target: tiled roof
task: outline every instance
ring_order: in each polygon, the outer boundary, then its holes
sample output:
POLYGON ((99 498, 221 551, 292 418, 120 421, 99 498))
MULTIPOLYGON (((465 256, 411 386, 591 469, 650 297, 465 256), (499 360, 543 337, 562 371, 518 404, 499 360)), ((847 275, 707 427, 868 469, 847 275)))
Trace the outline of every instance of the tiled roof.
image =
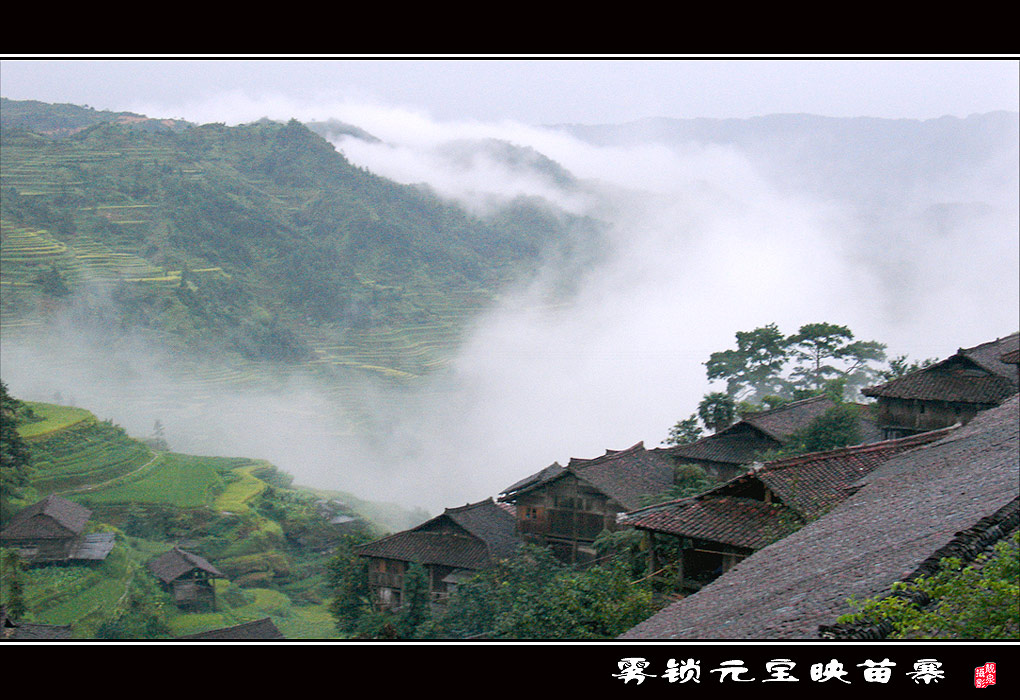
POLYGON ((709 461, 735 465, 751 464, 759 453, 766 450, 779 448, 781 444, 753 430, 744 429, 728 430, 703 438, 691 443, 665 449, 680 462, 690 460, 709 461))
POLYGON ((496 558, 505 558, 518 546, 519 541, 515 533, 515 512, 509 511, 497 504, 490 498, 478 504, 446 509, 444 514, 484 543, 490 554, 496 558))
POLYGON ((224 575, 204 558, 193 553, 175 547, 150 563, 149 568, 152 573, 165 583, 169 583, 195 569, 203 570, 213 576, 224 577, 224 575))
POLYGON ((486 567, 492 560, 507 556, 520 543, 516 536, 514 515, 490 499, 484 501, 446 510, 440 515, 414 528, 373 541, 358 548, 358 553, 363 556, 401 560, 428 565, 439 565, 476 570, 486 567), (457 531, 434 529, 447 520, 456 525, 457 531))
POLYGON ((789 439, 793 433, 805 427, 835 405, 832 400, 824 396, 818 396, 789 403, 771 410, 746 414, 741 417, 742 421, 751 425, 781 443, 789 439))
POLYGON ((500 500, 514 500, 522 494, 550 483, 569 473, 584 481, 625 508, 635 508, 641 504, 643 497, 664 492, 673 484, 675 463, 668 450, 646 450, 642 441, 624 450, 608 450, 600 457, 589 459, 572 458, 565 467, 555 463, 505 489, 500 500))
POLYGON ((72 631, 70 625, 52 625, 28 623, 13 620, 9 615, 4 606, 0 606, 0 641, 57 640, 68 640, 72 638, 72 631))
POLYGON ((548 482, 558 477, 564 473, 564 468, 556 462, 555 462, 542 470, 523 479, 504 489, 501 493, 501 500, 505 500, 512 497, 516 494, 548 482))
POLYGON ((901 580, 966 530, 987 517, 1000 512, 1020 494, 1018 458, 1020 451, 1020 398, 1013 396, 1000 406, 980 413, 968 425, 947 430, 941 439, 897 455, 862 479, 860 489, 826 514, 792 534, 751 555, 698 592, 666 608, 621 636, 625 639, 819 639, 819 627, 832 624, 838 616, 852 612, 848 599, 863 600, 888 593, 893 583, 901 580))
POLYGON ((800 522, 789 518, 787 510, 779 506, 770 505, 758 500, 727 496, 711 498, 690 498, 672 502, 668 507, 654 507, 642 510, 632 516, 628 515, 622 522, 639 528, 672 535, 699 539, 755 549, 759 549, 792 532, 800 522))
POLYGON ((808 521, 816 518, 848 495, 847 491, 854 483, 896 455, 945 437, 950 429, 941 429, 898 439, 797 456, 767 464, 752 476, 762 482, 787 505, 808 521))
POLYGON ((266 617, 261 619, 225 628, 216 629, 184 636, 177 638, 184 640, 281 640, 285 638, 270 618, 266 617))
POLYGON ((675 476, 675 462, 663 451, 645 449, 642 441, 630 448, 619 451, 609 451, 601 457, 588 460, 572 458, 565 469, 596 488, 625 508, 634 508, 640 506, 644 497, 664 492, 672 486, 675 476))
POLYGON ((38 502, 23 509, 11 518, 7 527, 0 533, 0 537, 13 539, 28 538, 61 538, 81 533, 92 514, 91 510, 74 502, 55 495, 51 495, 38 502))
POLYGON ((1002 359, 1004 355, 1017 349, 1018 333, 1005 338, 968 349, 961 349, 953 356, 930 366, 913 372, 883 384, 863 389, 862 393, 868 396, 891 398, 983 404, 995 405, 1017 392, 1017 377, 1016 368, 1002 359))
POLYGON ((688 444, 666 449, 668 453, 680 460, 695 460, 710 461, 736 465, 751 464, 759 452, 780 447, 797 431, 804 428, 836 404, 823 395, 786 404, 771 410, 745 414, 738 422, 719 432, 688 444))
MULTIPOLYGON (((1016 384, 1016 368, 1011 366, 1011 362, 1003 356, 1012 354, 1014 358, 1020 347, 1020 331, 1008 336, 976 346, 972 348, 960 349, 957 353, 964 355, 990 372, 1008 379, 1016 384)), ((1013 363, 1017 362, 1013 359, 1013 363)))
POLYGON ((814 519, 848 496, 850 487, 862 477, 896 455, 944 437, 948 430, 940 430, 899 439, 797 456, 754 467, 745 473, 699 495, 646 507, 623 515, 619 521, 634 527, 680 536, 692 537, 741 546, 760 548, 792 532, 798 524, 814 519), (758 481, 779 497, 775 506, 742 497, 748 490, 748 483, 758 481))

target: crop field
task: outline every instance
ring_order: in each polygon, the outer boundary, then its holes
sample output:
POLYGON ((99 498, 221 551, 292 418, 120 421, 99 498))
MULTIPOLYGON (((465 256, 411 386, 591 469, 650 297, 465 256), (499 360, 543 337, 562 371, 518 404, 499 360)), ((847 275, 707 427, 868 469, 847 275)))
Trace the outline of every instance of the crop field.
POLYGON ((19 435, 26 440, 37 438, 62 430, 86 421, 95 421, 95 416, 87 410, 69 406, 36 402, 25 402, 26 406, 41 420, 20 424, 18 428, 19 435))
POLYGON ((250 465, 231 469, 236 478, 229 482, 224 490, 216 499, 213 507, 218 511, 233 513, 243 513, 249 510, 248 502, 260 495, 267 487, 266 483, 252 474, 253 470, 265 467, 268 462, 257 462, 250 465))
POLYGON ((100 486, 81 495, 79 500, 87 504, 103 505, 122 504, 170 504, 183 508, 195 508, 211 504, 216 496, 222 492, 224 482, 221 470, 226 459, 201 457, 172 453, 164 453, 146 468, 108 486, 100 486))
POLYGON ((109 423, 97 421, 90 413, 82 417, 78 409, 70 409, 61 419, 60 412, 54 412, 55 418, 69 422, 63 429, 54 429, 27 440, 33 456, 31 484, 40 495, 74 490, 123 477, 151 462, 155 456, 147 446, 128 437, 122 429, 109 423))

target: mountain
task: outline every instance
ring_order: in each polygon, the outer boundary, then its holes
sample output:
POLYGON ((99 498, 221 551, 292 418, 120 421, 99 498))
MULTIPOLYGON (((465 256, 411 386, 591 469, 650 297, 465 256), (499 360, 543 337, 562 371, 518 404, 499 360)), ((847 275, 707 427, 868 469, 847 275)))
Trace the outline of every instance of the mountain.
POLYGON ((340 345, 345 331, 432 327, 434 352, 421 363, 391 368, 417 376, 442 359, 449 334, 493 300, 503 286, 526 277, 548 251, 573 237, 594 241, 595 227, 534 199, 514 201, 488 219, 470 214, 421 187, 400 185, 355 167, 326 140, 295 120, 285 124, 267 121, 242 126, 169 124, 165 129, 150 128, 164 121, 69 106, 4 100, 2 140, 4 322, 9 325, 32 322, 75 299, 77 313, 112 324, 163 333, 189 347, 230 351, 253 361, 296 362, 325 358, 316 345, 340 345))

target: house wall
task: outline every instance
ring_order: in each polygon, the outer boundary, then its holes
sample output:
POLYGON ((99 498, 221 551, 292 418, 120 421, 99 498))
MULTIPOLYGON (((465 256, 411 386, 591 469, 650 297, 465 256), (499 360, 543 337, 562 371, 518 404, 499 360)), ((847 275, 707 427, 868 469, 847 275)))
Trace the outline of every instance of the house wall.
POLYGON ((368 583, 377 607, 382 610, 399 608, 402 602, 403 579, 407 569, 407 563, 399 560, 379 558, 371 558, 368 563, 368 583))
POLYGON ((1 544, 5 547, 18 550, 24 560, 30 563, 41 563, 61 561, 67 560, 75 544, 80 538, 70 536, 62 538, 5 538, 1 544))
POLYGON ((884 439, 890 439, 916 433, 925 432, 950 426, 956 423, 965 423, 972 419, 979 411, 993 408, 993 404, 975 404, 880 397, 874 406, 877 423, 882 430, 884 439))
POLYGON ((594 560, 596 554, 592 545, 597 536, 605 529, 616 530, 616 514, 623 510, 603 494, 572 475, 567 475, 546 486, 521 495, 516 501, 518 534, 525 541, 549 547, 559 560, 569 564, 587 564, 594 560))

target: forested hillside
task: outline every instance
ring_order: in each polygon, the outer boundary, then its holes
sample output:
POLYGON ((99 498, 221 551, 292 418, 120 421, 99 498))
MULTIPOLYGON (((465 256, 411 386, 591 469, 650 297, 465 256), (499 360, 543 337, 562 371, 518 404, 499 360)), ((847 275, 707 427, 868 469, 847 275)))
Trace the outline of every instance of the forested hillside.
POLYGON ((520 200, 487 221, 473 216, 419 187, 398 185, 353 166, 328 142, 294 120, 286 125, 267 121, 235 127, 213 124, 197 126, 113 114, 104 121, 92 110, 5 101, 2 141, 4 329, 31 324, 76 299, 75 311, 92 320, 160 332, 192 348, 224 350, 254 361, 297 362, 315 359, 341 365, 366 365, 418 376, 443 363, 458 329, 506 285, 528 274, 550 247, 593 239, 591 223, 571 220, 541 202, 520 200), (381 328, 396 335, 379 343, 391 346, 370 359, 363 348, 379 341, 368 336, 381 328))

